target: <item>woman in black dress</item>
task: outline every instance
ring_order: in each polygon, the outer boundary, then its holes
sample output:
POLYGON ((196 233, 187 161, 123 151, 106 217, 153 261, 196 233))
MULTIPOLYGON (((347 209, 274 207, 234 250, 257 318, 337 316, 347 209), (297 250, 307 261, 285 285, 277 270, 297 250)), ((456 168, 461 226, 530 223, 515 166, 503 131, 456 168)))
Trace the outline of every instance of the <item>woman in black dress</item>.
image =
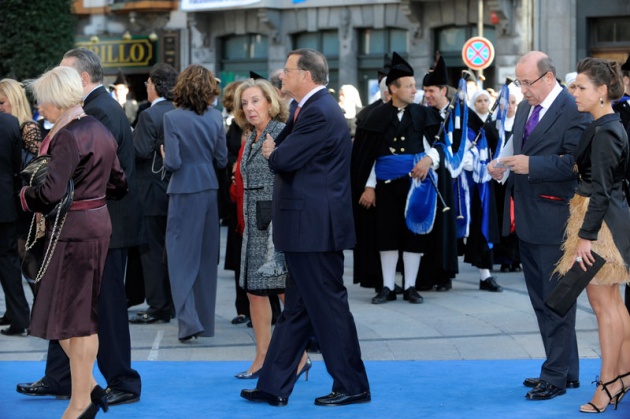
POLYGON ((585 269, 594 262, 591 250, 606 258, 606 263, 586 288, 589 301, 597 318, 602 362, 596 391, 590 402, 581 406, 580 411, 587 413, 602 413, 610 403, 616 405, 630 387, 630 317, 622 300, 619 284, 630 282, 630 214, 622 189, 629 161, 629 149, 627 135, 612 107, 612 101, 620 98, 623 93, 623 84, 619 67, 616 63, 600 59, 586 58, 578 63, 577 87, 573 94, 579 111, 590 113, 595 119, 583 133, 574 155, 580 178, 576 194, 570 203, 570 214, 566 234, 567 239, 563 245, 564 254, 557 268, 560 274, 565 274, 575 262, 585 269))

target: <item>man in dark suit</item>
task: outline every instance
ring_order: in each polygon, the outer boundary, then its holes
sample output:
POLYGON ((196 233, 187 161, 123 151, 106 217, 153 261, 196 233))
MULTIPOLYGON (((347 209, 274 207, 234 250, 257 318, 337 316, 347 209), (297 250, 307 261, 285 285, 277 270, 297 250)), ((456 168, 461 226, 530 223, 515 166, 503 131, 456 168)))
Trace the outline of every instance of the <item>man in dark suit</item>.
POLYGON ((355 323, 349 308, 346 289, 343 283, 343 250, 351 248, 355 241, 353 226, 350 184, 350 157, 352 144, 344 117, 334 98, 326 90, 328 66, 323 54, 310 49, 299 49, 289 53, 282 77, 282 91, 294 98, 299 105, 275 143, 269 135, 263 145, 263 156, 269 159, 270 168, 276 173, 273 196, 272 217, 274 228, 273 236, 276 249, 284 252, 290 276, 287 280, 284 310, 275 328, 257 386, 254 390, 242 390, 241 396, 251 401, 264 402, 277 406, 286 405, 295 383, 298 365, 311 335, 315 334, 328 371, 333 378, 332 394, 315 399, 315 405, 343 405, 371 401, 369 385, 359 345, 355 323))
POLYGON ((168 64, 157 64, 152 70, 146 83, 147 94, 151 107, 141 113, 133 134, 137 168, 137 178, 144 216, 143 220, 147 243, 140 248, 146 300, 149 307, 145 312, 137 314, 130 322, 136 324, 163 323, 169 322, 173 314, 173 306, 167 267, 165 263, 165 241, 168 204, 167 189, 170 176, 163 167, 163 161, 160 151, 160 145, 164 143, 163 115, 174 108, 172 90, 177 80, 178 72, 168 64))
MULTIPOLYGON (((86 96, 84 100, 84 109, 87 114, 95 117, 111 131, 118 144, 117 155, 128 182, 129 192, 124 198, 118 201, 108 200, 107 204, 112 224, 112 234, 103 275, 98 309, 99 331, 99 348, 97 358, 98 367, 108 383, 107 398, 110 405, 135 402, 139 400, 141 391, 141 381, 138 372, 131 368, 131 353, 125 289, 125 270, 128 248, 139 244, 140 206, 135 179, 135 160, 132 134, 129 122, 123 110, 102 85, 103 71, 100 59, 97 55, 86 49, 81 48, 67 51, 60 65, 73 67, 80 74, 86 96)), ((70 368, 67 356, 57 341, 50 341, 45 376, 35 383, 17 384, 17 391, 22 394, 39 396, 44 395, 51 395, 62 398, 70 398, 70 368)))
POLYGON ((0 196, 3 196, 0 200, 0 282, 5 295, 6 312, 0 320, 1 325, 8 325, 10 327, 0 330, 1 334, 9 336, 16 335, 23 336, 29 323, 30 316, 28 303, 25 296, 21 281, 21 274, 18 255, 16 224, 17 218, 16 193, 19 188, 19 174, 21 163, 21 138, 18 119, 11 115, 0 112, 0 196))
POLYGON ((548 309, 544 302, 558 282, 558 274, 551 274, 562 254, 561 245, 564 235, 565 223, 569 216, 569 201, 573 197, 577 184, 577 176, 573 169, 575 163, 572 153, 578 144, 581 133, 590 121, 589 116, 578 112, 573 97, 556 82, 556 72, 552 60, 543 52, 533 51, 523 56, 517 63, 515 84, 520 87, 525 99, 518 108, 513 128, 514 155, 500 160, 498 168, 496 159, 489 164, 489 173, 499 181, 507 169, 511 172, 507 180, 503 233, 508 235, 510 227, 510 197, 514 200, 515 222, 526 283, 531 302, 535 312, 547 357, 537 378, 527 378, 523 384, 534 388, 525 395, 530 400, 547 400, 566 393, 566 388, 579 387, 579 361, 575 327, 576 309, 575 305, 565 316, 560 316, 548 309))

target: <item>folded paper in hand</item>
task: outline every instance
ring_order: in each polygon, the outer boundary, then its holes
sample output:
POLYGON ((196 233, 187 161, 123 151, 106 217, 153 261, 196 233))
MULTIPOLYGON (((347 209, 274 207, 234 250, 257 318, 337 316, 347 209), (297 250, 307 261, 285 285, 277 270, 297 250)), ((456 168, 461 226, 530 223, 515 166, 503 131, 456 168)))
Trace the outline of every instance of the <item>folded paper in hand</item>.
POLYGON ((592 255, 596 261, 590 266, 585 264, 587 271, 583 270, 579 263, 575 262, 568 272, 560 278, 556 286, 545 302, 549 308, 560 316, 564 316, 575 303, 578 297, 597 273, 603 266, 607 262, 602 257, 591 250, 592 255))

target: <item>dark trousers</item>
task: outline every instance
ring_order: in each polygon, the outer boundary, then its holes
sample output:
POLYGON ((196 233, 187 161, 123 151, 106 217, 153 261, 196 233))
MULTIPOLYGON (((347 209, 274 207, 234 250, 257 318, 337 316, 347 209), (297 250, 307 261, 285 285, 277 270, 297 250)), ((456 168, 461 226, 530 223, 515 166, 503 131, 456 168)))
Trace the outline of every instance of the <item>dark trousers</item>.
POLYGON ((339 251, 306 253, 284 252, 290 276, 287 280, 285 296, 285 307, 275 327, 257 388, 275 395, 289 398, 296 380, 296 373, 299 362, 310 338, 314 334, 318 342, 328 372, 333 378, 332 391, 353 394, 369 391, 369 384, 361 354, 355 323, 349 308, 346 289, 343 283, 343 253, 339 251))
MULTIPOLYGON (((30 311, 21 282, 21 273, 18 254, 16 226, 14 222, 9 223, 0 223, 0 281, 5 297, 6 307, 5 318, 11 321, 10 325, 15 328, 25 329, 28 327, 30 319, 30 311)), ((6 196, 2 199, 9 199, 6 196)))
POLYGON ((141 247, 141 254, 140 254, 144 279, 144 289, 147 303, 149 306, 147 313, 155 317, 170 319, 174 313, 165 254, 166 216, 143 216, 147 243, 141 247))
POLYGON ((575 328, 576 306, 574 305, 565 316, 560 316, 548 309, 544 302, 555 287, 559 278, 558 274, 550 275, 562 254, 559 244, 553 245, 536 245, 519 240, 520 253, 526 284, 531 302, 536 315, 546 355, 546 359, 541 368, 540 378, 559 388, 565 388, 567 380, 573 381, 579 379, 579 358, 575 328))
MULTIPOLYGON (((122 249, 109 249, 104 270, 98 307, 99 347, 97 357, 97 362, 99 369, 107 381, 107 386, 115 390, 141 395, 141 380, 138 372, 131 368, 131 355, 129 330, 124 282, 127 254, 127 248, 122 249)), ((70 370, 69 361, 58 341, 50 341, 49 345, 44 382, 52 388, 65 393, 71 391, 70 370)))

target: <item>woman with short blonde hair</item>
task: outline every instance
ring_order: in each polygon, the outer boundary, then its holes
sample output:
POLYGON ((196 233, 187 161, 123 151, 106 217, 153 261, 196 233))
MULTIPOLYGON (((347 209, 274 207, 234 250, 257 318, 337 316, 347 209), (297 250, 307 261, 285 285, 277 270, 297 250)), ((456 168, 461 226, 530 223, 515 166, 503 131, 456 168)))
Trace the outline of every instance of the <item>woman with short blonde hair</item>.
POLYGON ((103 272, 112 230, 106 198, 119 199, 127 193, 127 183, 116 154, 117 144, 110 131, 94 117, 86 115, 80 104, 83 98, 82 81, 75 69, 67 67, 57 67, 44 74, 31 84, 41 113, 55 125, 41 145, 40 154, 50 155, 45 180, 41 185, 26 186, 19 192, 22 210, 47 214, 65 197, 69 183, 74 185, 73 203, 64 214, 58 214, 58 219, 47 223, 46 238, 50 252, 40 276, 38 294, 33 306, 30 328, 30 335, 50 340, 57 340, 70 360, 71 372, 71 400, 62 418, 94 418, 100 406, 107 411, 105 391, 97 385, 92 372, 98 348, 98 303, 103 272))

